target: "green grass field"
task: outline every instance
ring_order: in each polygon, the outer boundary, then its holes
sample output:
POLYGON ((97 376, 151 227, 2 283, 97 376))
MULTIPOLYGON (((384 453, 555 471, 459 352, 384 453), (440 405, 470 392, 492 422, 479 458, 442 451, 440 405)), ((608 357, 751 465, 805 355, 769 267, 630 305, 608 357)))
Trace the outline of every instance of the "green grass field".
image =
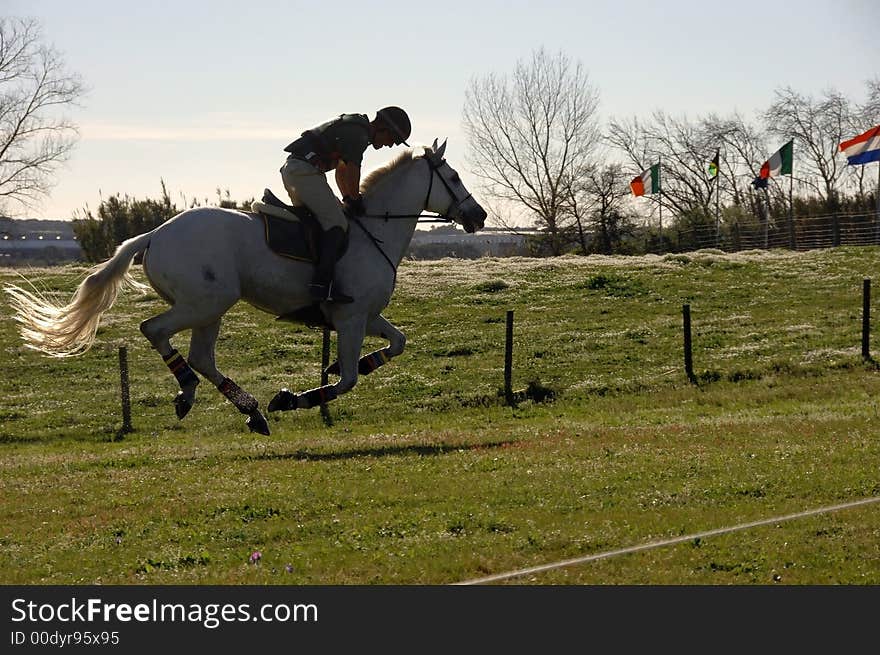
MULTIPOLYGON (((330 426, 316 409, 270 415, 271 437, 249 434, 242 416, 208 383, 201 384, 197 404, 182 423, 174 415, 175 380, 138 331, 139 322, 163 310, 162 300, 125 291, 101 324, 96 347, 81 357, 55 361, 23 347, 5 297, 0 302, 0 580, 8 584, 431 584, 454 582, 880 495, 880 371, 861 359, 861 281, 879 269, 880 248, 846 248, 803 253, 756 251, 731 255, 713 251, 668 256, 404 261, 387 317, 408 335, 407 350, 329 406, 330 426), (515 310, 513 378, 526 398, 513 409, 502 404, 505 313, 515 310), (134 432, 121 436, 118 349, 128 346, 134 432), (683 370, 681 307, 691 304, 696 385, 688 383, 683 370)), ((513 579, 508 584, 880 584, 880 503, 849 509, 513 579)), ((225 317, 217 352, 218 368, 260 399, 262 408, 282 386, 297 391, 318 386, 322 335, 239 304, 225 317)), ((65 303, 87 269, 72 267, 21 271, 42 293, 65 303)), ((0 268, 0 283, 24 284, 17 271, 0 268)), ((173 341, 185 354, 188 334, 173 341)), ((384 345, 368 338, 366 350, 384 345)))

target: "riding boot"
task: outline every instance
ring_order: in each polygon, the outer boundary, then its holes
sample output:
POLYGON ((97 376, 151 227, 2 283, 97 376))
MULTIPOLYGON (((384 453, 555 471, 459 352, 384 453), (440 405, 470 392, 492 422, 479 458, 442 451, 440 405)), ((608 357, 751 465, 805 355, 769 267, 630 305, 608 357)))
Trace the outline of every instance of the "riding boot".
POLYGON ((316 302, 322 302, 349 303, 353 302, 353 298, 342 293, 334 287, 334 275, 337 258, 345 237, 345 230, 341 227, 337 226, 321 232, 318 247, 319 252, 314 276, 309 288, 310 297, 316 302))

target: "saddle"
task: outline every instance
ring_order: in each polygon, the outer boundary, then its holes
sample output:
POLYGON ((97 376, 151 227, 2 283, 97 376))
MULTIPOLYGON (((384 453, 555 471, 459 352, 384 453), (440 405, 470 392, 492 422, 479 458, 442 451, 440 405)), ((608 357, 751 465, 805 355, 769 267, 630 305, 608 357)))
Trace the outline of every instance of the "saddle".
POLYGON ((276 197, 270 189, 265 189, 261 201, 252 202, 252 211, 260 215, 264 222, 267 245, 276 254, 289 258, 312 263, 317 261, 321 227, 314 215, 307 207, 288 205, 276 197))
MULTIPOLYGON (((261 201, 252 202, 252 211, 260 216, 264 222, 267 245, 272 251, 281 256, 313 264, 317 263, 319 252, 322 227, 312 212, 305 206, 294 206, 286 204, 275 196, 270 189, 265 189, 261 201)), ((278 320, 302 323, 312 328, 333 327, 321 311, 318 305, 314 304, 286 315, 277 317, 278 320)), ((337 256, 337 261, 348 249, 348 232, 337 256)))

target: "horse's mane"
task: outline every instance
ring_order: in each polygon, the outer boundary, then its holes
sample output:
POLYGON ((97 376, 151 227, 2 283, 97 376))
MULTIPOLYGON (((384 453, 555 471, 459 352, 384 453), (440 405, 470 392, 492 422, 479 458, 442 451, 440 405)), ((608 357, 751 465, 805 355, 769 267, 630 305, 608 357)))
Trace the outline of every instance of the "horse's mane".
POLYGON ((377 186, 379 182, 387 176, 391 174, 403 165, 423 155, 428 148, 423 148, 411 148, 404 151, 395 158, 386 164, 369 172, 365 178, 361 181, 361 195, 366 194, 373 188, 377 186))

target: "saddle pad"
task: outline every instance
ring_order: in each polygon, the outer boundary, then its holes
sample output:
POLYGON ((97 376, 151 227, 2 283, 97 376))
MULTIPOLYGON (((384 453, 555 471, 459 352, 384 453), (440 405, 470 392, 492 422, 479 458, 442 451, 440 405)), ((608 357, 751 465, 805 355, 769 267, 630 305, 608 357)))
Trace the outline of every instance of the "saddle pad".
POLYGON ((292 221, 274 216, 261 212, 260 215, 264 221, 267 244, 272 251, 282 256, 306 262, 316 262, 316 248, 314 230, 308 228, 301 221, 292 221))

